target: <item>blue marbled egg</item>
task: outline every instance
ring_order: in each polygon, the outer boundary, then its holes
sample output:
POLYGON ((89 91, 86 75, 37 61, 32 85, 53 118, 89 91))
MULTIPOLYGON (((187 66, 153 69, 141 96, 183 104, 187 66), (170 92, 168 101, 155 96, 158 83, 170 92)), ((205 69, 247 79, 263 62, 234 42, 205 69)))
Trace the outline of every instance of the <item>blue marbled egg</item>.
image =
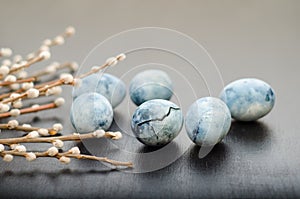
POLYGON ((131 123, 131 127, 135 135, 138 140, 146 145, 151 146, 161 146, 166 144, 173 140, 177 136, 181 130, 183 123, 183 117, 181 109, 175 104, 169 101, 160 99, 156 99, 154 100, 150 100, 140 105, 135 111, 133 115, 131 123))
POLYGON ((231 125, 231 116, 230 112, 228 108, 224 102, 217 98, 211 97, 205 97, 199 99, 190 106, 187 113, 185 120, 185 127, 188 135, 191 140, 195 143, 200 146, 213 146, 219 142, 225 137, 229 130, 231 125))
POLYGON ((244 79, 237 80, 227 85, 220 94, 220 98, 225 102, 230 110, 232 117, 237 120, 242 121, 254 121, 264 116, 269 113, 272 109, 274 105, 275 101, 275 95, 273 90, 270 85, 261 80, 253 78, 246 78, 244 79))
POLYGON ((72 125, 76 129, 78 133, 85 133, 93 131, 99 129, 107 130, 111 126, 113 119, 113 110, 111 105, 107 99, 103 96, 97 93, 86 93, 77 97, 73 102, 71 109, 70 116, 72 125))
POLYGON ((131 80, 130 85, 129 92, 130 90, 130 96, 133 102, 137 105, 139 105, 146 101, 154 99, 163 99, 168 100, 172 97, 173 91, 172 81, 171 80, 167 73, 164 72, 164 71, 152 69, 153 70, 147 70, 139 73, 131 80))
POLYGON ((83 78, 81 84, 73 89, 73 98, 75 98, 85 93, 94 92, 98 93, 106 97, 111 104, 114 109, 117 106, 122 102, 125 97, 126 93, 126 87, 124 83, 118 78, 112 75, 106 73, 102 74, 93 74, 83 78))

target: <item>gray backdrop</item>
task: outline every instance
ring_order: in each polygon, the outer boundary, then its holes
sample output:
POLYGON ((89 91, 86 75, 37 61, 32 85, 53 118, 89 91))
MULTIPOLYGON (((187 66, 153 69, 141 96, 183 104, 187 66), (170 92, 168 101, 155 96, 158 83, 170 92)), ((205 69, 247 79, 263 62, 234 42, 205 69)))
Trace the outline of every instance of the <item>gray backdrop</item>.
MULTIPOLYGON (((62 31, 67 25, 73 25, 77 31, 76 35, 63 46, 52 49, 52 60, 60 61, 71 60, 81 63, 91 49, 110 36, 125 30, 140 27, 153 26, 174 29, 189 35, 204 46, 217 64, 225 84, 242 77, 256 77, 267 81, 276 91, 277 99, 274 111, 257 123, 233 123, 231 130, 225 140, 220 144, 204 159, 197 159, 199 148, 192 144, 182 157, 169 166, 151 173, 135 174, 111 171, 106 167, 98 163, 87 161, 73 161, 69 166, 61 165, 57 160, 43 159, 30 163, 18 157, 11 163, 0 162, 0 196, 17 197, 31 196, 36 197, 104 197, 110 198, 133 197, 192 197, 293 197, 300 196, 299 187, 300 180, 299 133, 299 76, 300 28, 299 24, 300 14, 300 1, 152 1, 24 1, 0 0, 0 47, 10 47, 17 53, 25 55, 38 47, 45 38, 54 36, 62 31)), ((71 103, 71 88, 66 88, 64 95, 69 102, 57 111, 49 111, 21 117, 20 121, 47 127, 55 122, 63 122, 66 133, 73 131, 69 121, 69 110, 71 103)), ((147 152, 137 141, 127 136, 119 144, 130 151, 147 152)), ((92 64, 102 63, 104 58, 93 56, 88 62, 92 64)), ((111 72, 120 76, 124 73, 114 67, 111 72)), ((128 109, 118 109, 118 115, 128 114, 128 109)), ((21 134, 3 132, 2 137, 21 134)), ((192 85, 196 89, 202 90, 201 85, 192 85)), ((150 58, 162 56, 154 53, 150 58)), ((128 161, 128 157, 115 157, 128 161)), ((126 70, 131 67, 124 63, 126 70)), ((203 88, 203 96, 208 95, 203 88)), ((74 144, 68 143, 66 149, 74 144)), ((27 145, 34 148, 40 146, 27 145)), ((180 90, 180 85, 176 88, 180 90)))

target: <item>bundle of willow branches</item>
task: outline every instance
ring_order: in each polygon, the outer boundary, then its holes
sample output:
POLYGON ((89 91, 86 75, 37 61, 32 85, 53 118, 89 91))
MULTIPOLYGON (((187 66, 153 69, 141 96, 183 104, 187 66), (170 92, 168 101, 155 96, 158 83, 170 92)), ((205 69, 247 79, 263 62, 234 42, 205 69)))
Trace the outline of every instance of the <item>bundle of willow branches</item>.
MULTIPOLYGON (((18 116, 25 114, 58 108, 65 103, 65 99, 59 96, 63 89, 63 86, 76 86, 80 85, 81 79, 85 77, 98 72, 107 67, 115 65, 127 57, 123 54, 109 58, 103 65, 92 67, 90 71, 79 76, 75 77, 70 73, 62 73, 62 69, 69 69, 71 73, 77 70, 78 65, 74 62, 59 63, 55 62, 32 74, 29 74, 26 69, 41 61, 49 59, 51 56, 50 50, 53 46, 62 45, 68 37, 72 36, 75 32, 74 27, 68 27, 63 33, 51 39, 46 39, 38 50, 29 54, 23 59, 20 55, 16 55, 11 59, 7 58, 3 59, 0 68, 0 129, 8 131, 13 130, 27 133, 24 137, 0 138, 0 155, 4 161, 9 162, 13 160, 14 156, 18 156, 26 158, 26 160, 31 161, 41 157, 56 158, 61 162, 66 164, 70 162, 71 158, 80 159, 86 159, 100 161, 108 163, 114 166, 119 166, 132 167, 132 162, 122 162, 109 159, 106 157, 98 157, 81 153, 78 147, 74 147, 64 152, 58 150, 63 147, 65 141, 80 141, 83 139, 120 139, 123 135, 119 132, 114 132, 99 130, 85 134, 71 133, 68 135, 57 135, 63 128, 62 124, 58 123, 53 124, 53 126, 48 128, 34 127, 29 124, 19 124, 18 116), (42 152, 38 151, 28 151, 22 143, 50 143, 53 145, 47 150, 42 152), (44 104, 36 103, 29 107, 23 107, 23 101, 28 100, 35 100, 41 97, 47 97, 49 96, 58 96, 53 102, 44 104), (59 78, 49 81, 43 82, 41 76, 55 75, 59 74, 59 78), (6 123, 1 123, 2 118, 9 118, 15 117, 6 123)), ((0 49, 0 58, 11 57, 13 51, 7 47, 0 49)))

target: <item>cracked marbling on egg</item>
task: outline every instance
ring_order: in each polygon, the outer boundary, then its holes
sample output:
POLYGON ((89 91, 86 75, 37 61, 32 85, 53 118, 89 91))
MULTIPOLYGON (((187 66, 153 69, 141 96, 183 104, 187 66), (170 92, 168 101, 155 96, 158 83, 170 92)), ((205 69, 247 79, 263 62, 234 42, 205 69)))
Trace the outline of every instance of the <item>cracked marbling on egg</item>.
POLYGON ((274 91, 269 84, 261 80, 253 78, 246 78, 244 79, 237 80, 227 85, 220 94, 220 98, 226 103, 231 112, 232 117, 237 120, 242 121, 254 121, 267 115, 272 109, 275 103, 275 96, 274 91))
POLYGON ((154 99, 143 103, 136 109, 132 117, 131 127, 137 139, 144 144, 150 146, 161 146, 166 144, 170 142, 178 135, 181 130, 183 123, 183 117, 181 109, 175 104, 169 101, 160 99, 154 99))
POLYGON ((93 74, 83 78, 81 84, 73 89, 73 97, 74 99, 82 94, 91 92, 95 92, 100 94, 107 98, 108 100, 111 104, 114 109, 117 106, 122 102, 125 97, 126 93, 126 87, 122 80, 112 75, 105 73, 103 74, 93 74))
POLYGON ((111 105, 105 97, 100 94, 96 93, 86 93, 77 97, 73 102, 71 108, 70 117, 72 125, 76 129, 78 133, 85 133, 94 131, 100 129, 107 130, 111 126, 113 119, 113 110, 111 105))
POLYGON ((224 102, 217 98, 211 97, 205 97, 199 99, 190 106, 187 113, 185 120, 185 127, 188 135, 191 140, 196 144, 200 146, 213 146, 222 140, 227 134, 230 128, 231 124, 231 117, 230 112, 228 108, 224 102))
POLYGON ((154 99, 163 99, 168 100, 172 97, 173 93, 173 89, 172 82, 170 78, 167 73, 161 70, 152 69, 150 70, 146 70, 139 73, 131 80, 130 84, 130 88, 129 88, 131 100, 137 105, 139 105, 146 101, 154 99))

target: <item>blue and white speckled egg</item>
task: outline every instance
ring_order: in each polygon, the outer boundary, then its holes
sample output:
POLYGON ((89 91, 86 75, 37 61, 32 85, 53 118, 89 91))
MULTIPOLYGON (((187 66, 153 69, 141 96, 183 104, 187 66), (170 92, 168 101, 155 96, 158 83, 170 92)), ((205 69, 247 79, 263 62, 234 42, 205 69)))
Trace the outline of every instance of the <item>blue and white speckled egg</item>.
POLYGON ((76 129, 78 133, 85 133, 93 131, 99 129, 107 130, 111 126, 113 119, 113 110, 111 105, 107 99, 103 96, 97 93, 86 93, 77 97, 73 102, 71 109, 70 116, 72 125, 76 129))
POLYGON ((275 101, 275 95, 273 90, 270 85, 261 80, 253 78, 247 78, 243 79, 237 80, 227 85, 220 94, 220 98, 225 102, 230 110, 232 117, 237 120, 242 121, 254 121, 268 114, 272 109, 274 105, 275 101))
POLYGON ((138 140, 146 145, 151 146, 161 146, 166 144, 170 142, 178 135, 181 130, 183 123, 183 117, 181 109, 175 104, 169 101, 160 99, 156 99, 154 100, 150 100, 140 105, 136 110, 133 115, 131 123, 131 127, 135 135, 138 140))
POLYGON ((130 85, 129 92, 130 90, 130 96, 133 102, 137 105, 139 105, 146 101, 154 99, 163 99, 168 100, 172 97, 173 91, 172 81, 171 80, 167 73, 164 72, 164 71, 152 69, 153 70, 147 70, 139 73, 131 80, 130 85))
POLYGON ((73 97, 74 99, 82 94, 91 92, 95 92, 100 94, 107 98, 108 100, 111 104, 114 109, 117 106, 122 102, 125 97, 126 93, 126 87, 124 83, 118 78, 112 75, 105 73, 103 75, 99 74, 93 74, 83 78, 81 84, 77 87, 73 89, 73 97))
POLYGON ((227 134, 230 128, 231 124, 231 116, 230 112, 228 108, 224 102, 217 98, 211 97, 205 97, 199 99, 190 106, 187 113, 185 120, 185 127, 188 135, 191 140, 195 143, 200 146, 213 146, 222 140, 227 134))

